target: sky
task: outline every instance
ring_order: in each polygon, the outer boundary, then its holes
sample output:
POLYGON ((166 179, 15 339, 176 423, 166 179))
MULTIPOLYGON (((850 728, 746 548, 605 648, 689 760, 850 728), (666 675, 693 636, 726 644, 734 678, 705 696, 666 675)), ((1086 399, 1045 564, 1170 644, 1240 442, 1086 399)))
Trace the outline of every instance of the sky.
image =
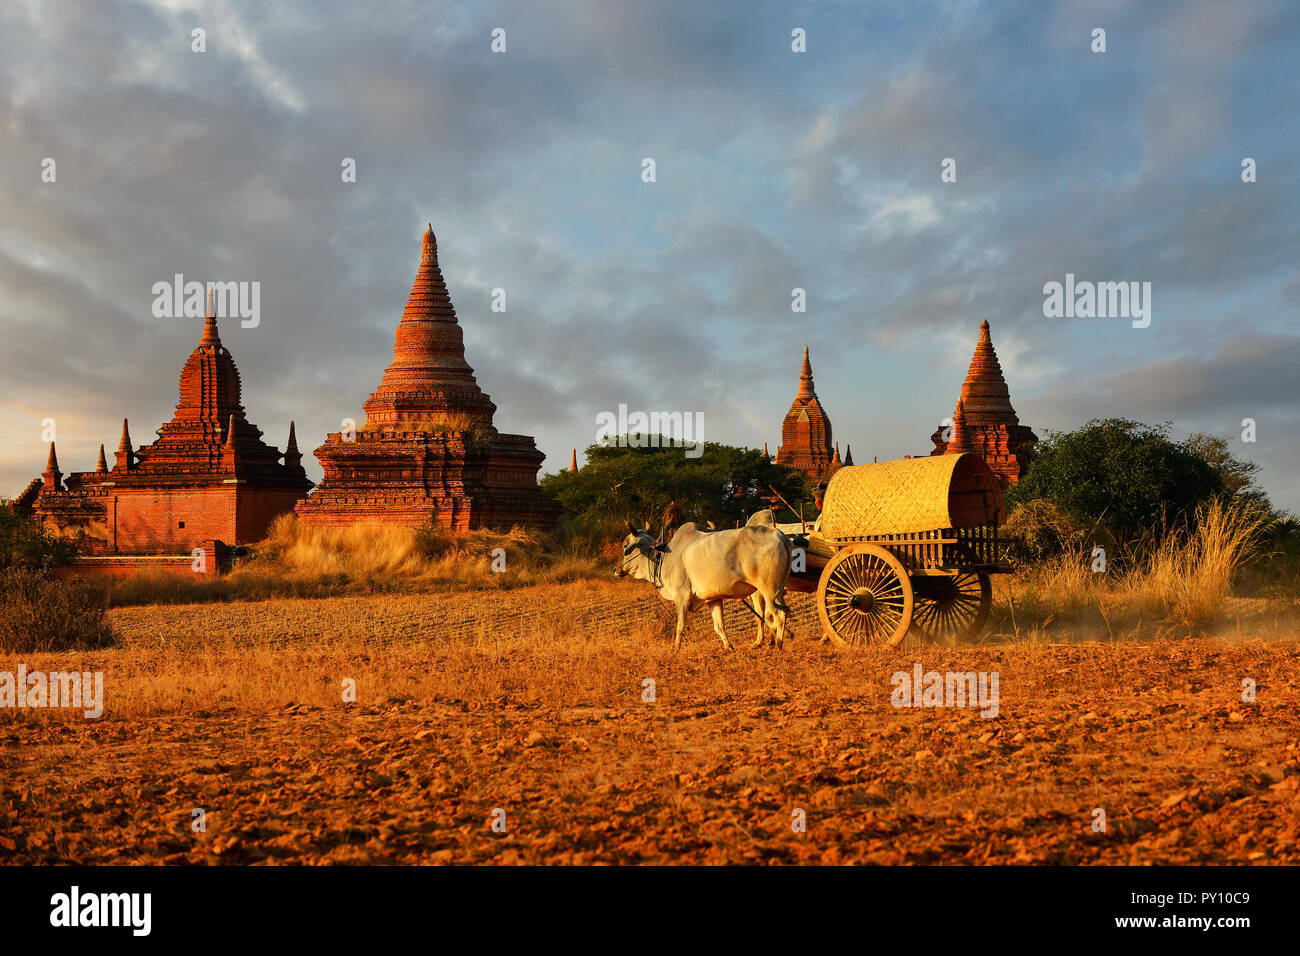
POLYGON ((596 440, 602 410, 703 412, 705 439, 776 450, 806 344, 835 439, 861 462, 930 452, 929 434, 951 413, 985 317, 1021 420, 1040 434, 1114 416, 1225 436, 1233 453, 1261 465, 1260 481, 1276 505, 1300 512, 1300 196, 1300 3, 1191 1, 857 2, 634 0, 358 4, 288 0, 10 0, 0 11, 0 495, 15 495, 44 468, 43 419, 55 419, 62 471, 93 470, 99 443, 115 450, 124 416, 138 445, 174 413, 180 368, 200 337, 201 319, 154 317, 153 285, 173 278, 261 282, 260 324, 223 320, 220 335, 240 368, 248 417, 282 448, 293 418, 310 478, 321 477, 311 450, 360 409, 392 358, 393 334, 417 269, 424 224, 431 223, 476 378, 497 405, 497 429, 536 436, 549 473, 596 440), (1150 320, 1044 316, 1045 283, 1075 281, 1151 283, 1150 320), (792 312, 792 289, 805 289, 806 312, 792 312), (356 182, 343 182, 343 160, 356 160, 356 182), (505 312, 490 308, 496 288, 505 289, 505 312), (643 181, 644 159, 655 160, 655 182, 643 181))

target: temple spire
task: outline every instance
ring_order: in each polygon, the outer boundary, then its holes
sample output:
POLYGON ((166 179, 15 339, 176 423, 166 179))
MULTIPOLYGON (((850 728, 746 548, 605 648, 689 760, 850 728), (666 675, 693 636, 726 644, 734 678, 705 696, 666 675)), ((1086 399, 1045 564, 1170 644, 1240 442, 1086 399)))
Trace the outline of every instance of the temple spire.
POLYGON ((986 317, 980 324, 979 336, 949 429, 942 424, 930 437, 936 449, 930 454, 974 452, 981 456, 997 476, 1003 489, 1018 481, 1025 472, 1029 450, 1038 439, 1031 429, 1021 424, 1010 400, 1008 387, 992 342, 989 322, 986 317))
POLYGON ((106 474, 108 470, 106 462, 105 449, 104 445, 100 443, 98 457, 95 474, 100 475, 106 474))
POLYGON ((133 454, 127 419, 124 417, 121 437, 115 458, 116 458, 114 470, 130 471, 133 464, 133 454))
POLYGON ((778 464, 797 468, 814 478, 824 478, 833 467, 839 467, 832 464, 832 433, 830 421, 815 392, 809 350, 805 345, 798 391, 783 421, 781 440, 775 459, 778 464))
POLYGON ((436 240, 430 224, 423 236, 420 262, 394 340, 393 358, 377 388, 364 405, 368 424, 397 431, 422 430, 450 421, 491 428, 495 406, 477 384, 472 367, 465 360, 463 333, 438 263, 436 240))
POLYGON ((953 415, 951 436, 948 443, 947 454, 957 454, 972 451, 972 446, 967 431, 964 401, 959 399, 953 415))
POLYGON ((569 468, 569 473, 575 473, 578 471, 578 467, 576 457, 576 446, 572 451, 571 456, 571 460, 569 468))
POLYGON ((286 466, 297 467, 301 466, 301 460, 302 456, 299 450, 296 440, 295 423, 291 420, 290 425, 288 439, 284 456, 286 466))
POLYGON ((979 423, 995 422, 1018 423, 1018 419, 1010 403, 1009 392, 991 338, 989 322, 986 317, 981 323, 979 337, 962 391, 966 413, 979 423))
POLYGON ((843 463, 846 466, 853 466, 853 461, 851 451, 851 445, 846 445, 846 451, 843 463))
POLYGON ((240 449, 235 437, 236 416, 232 413, 229 417, 221 456, 223 469, 237 466, 241 460, 240 449))
POLYGON ((809 355, 809 348, 805 346, 801 371, 800 384, 797 397, 804 398, 811 397, 814 393, 814 386, 809 355))
POLYGON ((54 441, 51 441, 45 471, 43 475, 43 479, 45 486, 44 491, 55 491, 60 489, 62 474, 59 469, 54 441))
POLYGON ((220 346, 220 341, 216 322, 215 291, 210 284, 207 290, 207 298, 205 310, 205 317, 203 333, 199 343, 199 347, 220 346))

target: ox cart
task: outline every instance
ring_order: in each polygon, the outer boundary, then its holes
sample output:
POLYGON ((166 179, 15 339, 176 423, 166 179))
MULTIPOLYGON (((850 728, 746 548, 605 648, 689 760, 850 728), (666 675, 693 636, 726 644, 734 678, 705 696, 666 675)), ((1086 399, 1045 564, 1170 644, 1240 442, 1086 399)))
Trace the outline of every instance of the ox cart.
POLYGON ((821 516, 808 537, 805 568, 791 574, 786 589, 816 594, 817 609, 826 635, 841 645, 875 644, 898 645, 909 632, 930 640, 963 640, 975 637, 988 619, 992 598, 991 575, 1011 570, 1001 560, 997 526, 1005 519, 1005 508, 998 480, 980 456, 966 453, 843 467, 833 475, 826 491, 821 516))

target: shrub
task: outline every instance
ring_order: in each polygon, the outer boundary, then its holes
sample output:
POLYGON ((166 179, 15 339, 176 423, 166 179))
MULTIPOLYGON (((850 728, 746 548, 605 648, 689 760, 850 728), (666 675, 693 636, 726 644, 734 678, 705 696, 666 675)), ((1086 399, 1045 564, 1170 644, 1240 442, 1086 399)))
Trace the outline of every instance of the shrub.
POLYGON ((76 554, 76 543, 48 533, 31 515, 17 513, 8 501, 0 499, 0 569, 18 566, 34 568, 44 568, 69 562, 76 554))
POLYGON ((1013 510, 999 532, 1006 543, 1006 557, 1019 566, 1059 557, 1067 551, 1080 551, 1087 543, 1087 529, 1069 515, 1057 504, 1049 500, 1040 499, 1028 501, 1013 510))
POLYGON ((1202 457, 1204 443, 1174 442, 1169 436, 1170 425, 1152 426, 1121 419, 1094 420, 1079 429, 1068 433, 1051 432, 1032 452, 1029 467, 1021 481, 1007 490, 1007 502, 1012 507, 1036 500, 1050 500, 1078 524, 1090 526, 1101 521, 1119 544, 1128 545, 1148 534, 1162 535, 1166 528, 1194 512, 1199 505, 1225 492, 1224 476, 1202 457))
POLYGON ((114 634, 106 615, 107 597, 101 588, 79 579, 52 579, 47 572, 18 567, 0 570, 0 652, 25 653, 102 648, 114 644, 114 634))
POLYGON ((1189 632, 1200 630, 1216 616, 1223 606, 1239 569, 1259 551, 1263 532, 1269 524, 1268 514, 1248 503, 1229 504, 1214 501, 1200 507, 1192 520, 1166 536, 1155 550, 1143 575, 1136 579, 1140 597, 1157 602, 1168 622, 1189 632))

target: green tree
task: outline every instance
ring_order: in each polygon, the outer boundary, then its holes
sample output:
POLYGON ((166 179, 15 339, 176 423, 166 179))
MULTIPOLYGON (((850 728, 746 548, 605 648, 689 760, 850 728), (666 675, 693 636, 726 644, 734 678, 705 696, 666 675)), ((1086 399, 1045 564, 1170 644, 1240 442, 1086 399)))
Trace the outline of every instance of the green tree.
POLYGON ((1227 439, 1201 432, 1197 432, 1190 435, 1185 444, 1190 451, 1209 464, 1222 481, 1225 492, 1237 500, 1250 503, 1271 510, 1267 495, 1257 484, 1258 464, 1240 459, 1231 453, 1227 439))
MULTIPOLYGON (((585 451, 587 464, 576 473, 562 471, 542 477, 541 488, 565 508, 570 521, 589 531, 611 533, 629 520, 658 534, 665 509, 674 502, 681 521, 712 522, 719 528, 732 527, 768 505, 772 487, 794 506, 811 501, 811 490, 803 473, 771 462, 758 450, 705 442, 700 457, 688 458, 681 448, 667 447, 668 439, 659 440, 660 447, 621 447, 617 445, 590 445, 585 451)), ((810 504, 805 504, 805 515, 814 516, 810 504)), ((797 520, 797 515, 785 514, 782 520, 797 520)))
POLYGON ((1169 438, 1170 424, 1152 426, 1125 419, 1093 420, 1073 432, 1051 432, 1037 445, 1024 478, 1008 490, 1007 499, 1010 508, 1031 501, 1049 500, 1072 519, 1084 525, 1102 524, 1121 545, 1149 532, 1161 533, 1171 521, 1189 519, 1198 504, 1225 491, 1224 477, 1198 453, 1198 446, 1169 438))

